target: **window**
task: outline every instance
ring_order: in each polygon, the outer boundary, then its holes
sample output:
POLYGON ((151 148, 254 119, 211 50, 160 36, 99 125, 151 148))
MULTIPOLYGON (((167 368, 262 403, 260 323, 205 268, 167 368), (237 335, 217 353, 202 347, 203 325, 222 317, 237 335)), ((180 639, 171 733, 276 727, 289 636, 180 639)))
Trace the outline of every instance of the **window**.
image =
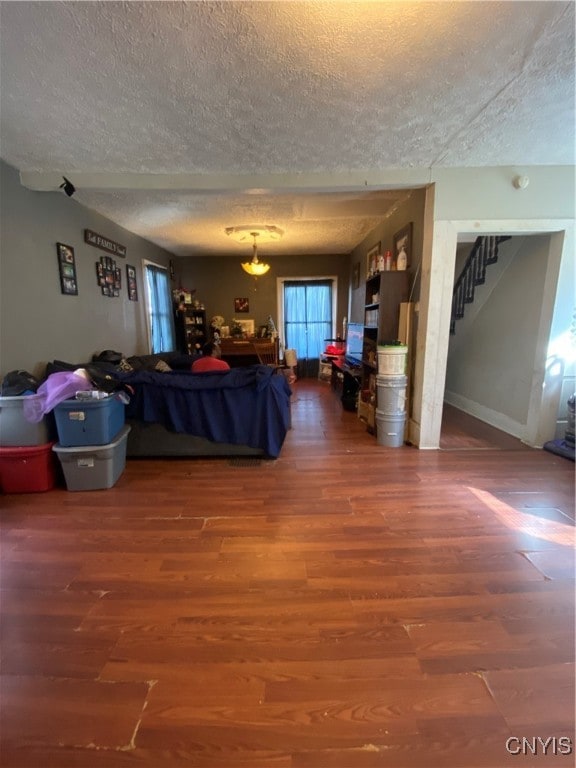
POLYGON ((335 303, 336 279, 330 278, 281 280, 281 291, 280 312, 281 334, 285 347, 296 351, 299 376, 316 376, 318 372, 318 362, 319 356, 326 346, 326 339, 332 338, 335 321, 335 303))
POLYGON ((144 261, 144 267, 148 316, 149 324, 149 344, 151 353, 174 351, 175 347, 175 338, 172 305, 167 268, 144 261))

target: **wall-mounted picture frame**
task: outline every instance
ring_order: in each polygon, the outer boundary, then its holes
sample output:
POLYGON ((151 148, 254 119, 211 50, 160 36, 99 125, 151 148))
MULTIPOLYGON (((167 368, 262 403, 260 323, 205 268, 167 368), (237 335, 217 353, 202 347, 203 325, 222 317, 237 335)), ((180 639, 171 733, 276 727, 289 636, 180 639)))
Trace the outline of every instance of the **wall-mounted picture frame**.
POLYGON ((408 269, 410 267, 412 258, 412 237, 413 223, 411 222, 394 234, 393 239, 394 249, 393 258, 397 269, 401 271, 408 269))
POLYGON ((128 297, 130 301, 138 301, 138 297, 136 277, 136 272, 135 267, 130 265, 126 265, 128 297))
POLYGON ((367 259, 366 272, 367 277, 370 277, 377 273, 378 269, 377 262, 381 249, 381 243, 380 241, 372 247, 367 253, 366 258, 367 259))
POLYGON ((237 323, 241 326, 243 333, 248 336, 253 336, 255 329, 255 323, 254 319, 237 319, 237 323))
POLYGON ((238 313, 249 313, 249 298, 234 298, 234 311, 238 313))
POLYGON ((116 264, 115 260, 107 256, 101 256, 99 262, 95 263, 96 269, 97 283, 101 290, 103 296, 112 297, 119 297, 122 284, 122 270, 116 264))
POLYGON ((78 290, 74 250, 71 246, 58 242, 57 245, 57 255, 58 259, 61 293, 67 295, 78 295, 78 290))
POLYGON ((99 262, 95 263, 96 268, 97 282, 100 287, 104 287, 106 284, 104 269, 103 263, 99 262))

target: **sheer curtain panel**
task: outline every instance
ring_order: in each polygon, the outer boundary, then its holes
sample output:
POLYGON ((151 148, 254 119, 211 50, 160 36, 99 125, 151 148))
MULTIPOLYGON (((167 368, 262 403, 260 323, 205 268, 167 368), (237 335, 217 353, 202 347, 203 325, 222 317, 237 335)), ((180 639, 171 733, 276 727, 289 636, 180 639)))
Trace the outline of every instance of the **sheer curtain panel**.
POLYGON ((319 354, 325 349, 325 340, 332 336, 332 280, 298 281, 284 283, 284 332, 287 348, 295 349, 298 361, 298 376, 317 376, 319 354))
POLYGON ((173 321, 172 302, 170 291, 168 274, 166 269, 146 263, 145 268, 149 302, 150 340, 151 352, 155 353, 171 351, 175 350, 175 334, 173 321))

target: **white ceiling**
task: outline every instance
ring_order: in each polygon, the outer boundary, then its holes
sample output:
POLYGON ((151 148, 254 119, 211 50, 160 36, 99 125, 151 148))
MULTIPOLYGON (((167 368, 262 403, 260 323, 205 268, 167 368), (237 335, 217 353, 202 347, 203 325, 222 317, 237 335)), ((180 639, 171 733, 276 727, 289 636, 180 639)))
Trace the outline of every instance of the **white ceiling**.
POLYGON ((272 224, 285 230, 284 238, 260 253, 348 253, 410 192, 382 183, 388 169, 420 170, 447 167, 559 165, 574 164, 574 2, 397 2, 0 2, 0 155, 21 172, 23 183, 33 189, 55 190, 65 174, 78 188, 73 199, 178 255, 242 253, 246 248, 227 239, 225 226, 272 224))

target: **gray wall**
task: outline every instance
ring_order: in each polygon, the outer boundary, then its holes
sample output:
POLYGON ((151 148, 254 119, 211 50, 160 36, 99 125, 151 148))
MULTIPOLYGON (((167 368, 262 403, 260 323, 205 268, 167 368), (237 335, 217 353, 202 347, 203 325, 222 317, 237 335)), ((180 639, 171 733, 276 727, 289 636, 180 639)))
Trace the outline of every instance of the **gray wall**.
POLYGON ((206 305, 208 323, 213 315, 222 315, 228 325, 233 317, 254 319, 256 327, 265 323, 269 314, 278 324, 277 287, 277 278, 337 275, 338 280, 337 332, 341 332, 343 318, 347 316, 350 257, 345 255, 267 256, 263 247, 259 256, 260 260, 270 264, 271 268, 267 274, 255 280, 242 270, 240 262, 251 259, 251 249, 247 247, 246 252, 227 257, 201 257, 179 258, 176 262, 176 284, 180 280, 184 288, 197 290, 194 297, 206 305), (234 312, 234 298, 249 298, 250 308, 248 313, 238 314, 234 312))
POLYGON ((129 355, 148 352, 146 319, 143 296, 142 258, 167 265, 171 256, 168 252, 130 233, 60 192, 48 193, 33 192, 21 186, 18 172, 4 163, 0 163, 0 377, 15 369, 24 369, 41 376, 47 362, 56 359, 79 363, 88 361, 93 353, 112 348, 129 355), (96 281, 95 264, 105 252, 84 243, 84 231, 86 227, 127 247, 127 258, 113 257, 122 271, 122 289, 118 298, 103 297, 96 281), (61 294, 56 249, 57 241, 72 246, 75 252, 78 288, 77 297, 61 294), (128 301, 126 286, 126 262, 136 268, 139 302, 128 301))
POLYGON ((412 245, 412 256, 409 270, 414 282, 413 299, 417 300, 419 289, 419 268, 422 256, 422 245, 424 233, 424 219, 425 189, 413 190, 407 201, 402 204, 385 220, 372 231, 352 253, 350 261, 351 267, 350 281, 351 289, 350 293, 349 318, 351 322, 364 323, 365 285, 367 274, 367 252, 380 241, 383 252, 389 249, 393 252, 393 235, 410 222, 413 222, 412 245), (354 288, 352 271, 358 262, 360 266, 360 283, 358 288, 354 288))
POLYGON ((513 239, 500 245, 499 263, 487 268, 486 284, 476 289, 475 303, 484 302, 480 311, 472 304, 465 308, 465 318, 456 322, 456 333, 450 344, 446 377, 446 400, 473 414, 522 438, 527 421, 536 351, 536 346, 547 264, 549 238, 545 236, 533 236, 513 239), (519 239, 521 247, 516 251, 515 244, 519 239))

